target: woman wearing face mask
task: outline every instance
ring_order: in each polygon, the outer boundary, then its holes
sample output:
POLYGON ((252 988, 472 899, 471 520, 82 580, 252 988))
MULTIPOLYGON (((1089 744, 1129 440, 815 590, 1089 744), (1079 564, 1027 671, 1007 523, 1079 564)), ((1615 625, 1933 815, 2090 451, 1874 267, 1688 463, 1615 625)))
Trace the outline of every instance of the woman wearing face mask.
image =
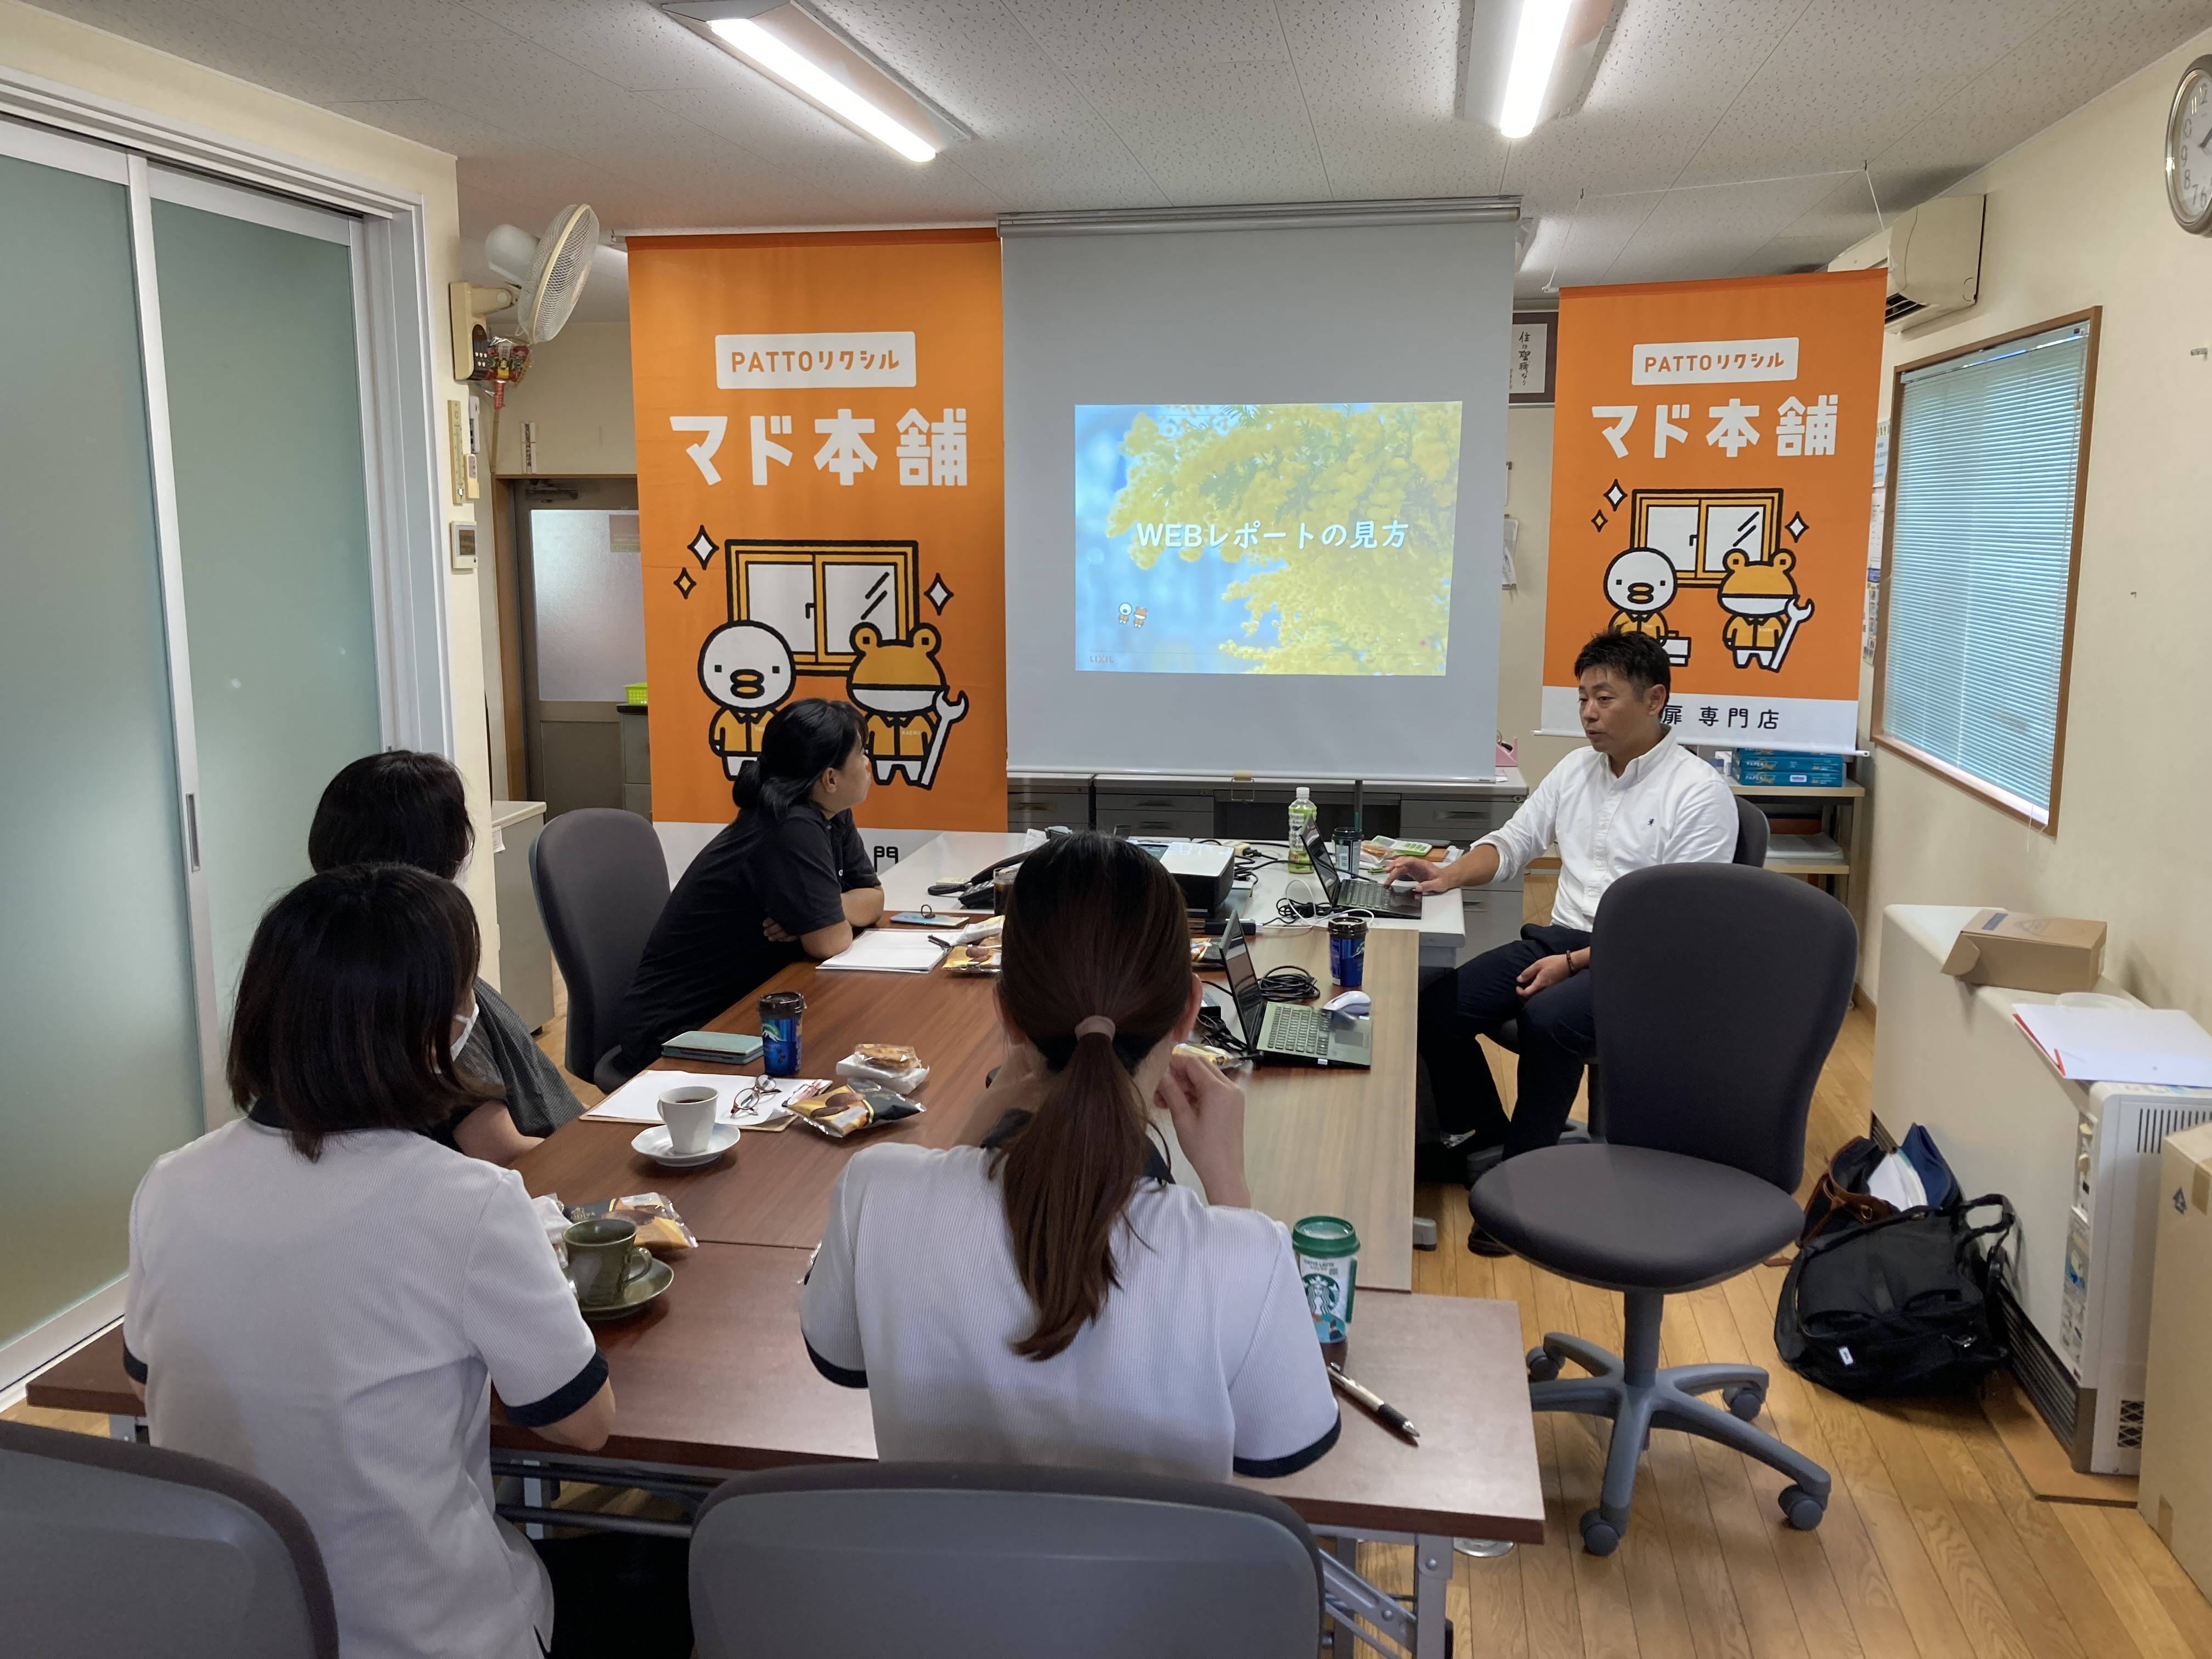
POLYGON ((793 961, 832 957, 851 945, 855 928, 875 923, 883 910, 881 887, 851 812, 869 793, 871 774, 859 713, 846 703, 807 698, 776 712, 765 729, 758 757, 748 763, 732 787, 739 815, 695 858, 672 893, 644 949, 623 1013, 623 1064, 633 1073, 653 1062, 667 1038, 705 1024, 793 961))
POLYGON ((1049 843, 1022 862, 1006 921, 999 1003, 1009 1055, 991 1092, 1012 1109, 986 1146, 937 1150, 888 1143, 861 1149, 847 1163, 801 1302, 802 1333, 817 1367, 832 1381, 869 1389, 878 1452, 890 1460, 1038 1462, 1142 1470, 1202 1479, 1289 1474, 1334 1445, 1340 1419, 1284 1225, 1250 1209, 1243 1164, 1243 1097, 1232 1082, 1175 1048, 1192 1028, 1200 1002, 1182 893, 1159 862, 1124 842, 1085 833, 1049 843), (1146 1142, 1146 1104, 1164 1109, 1205 1194, 1176 1186, 1146 1142))
POLYGON ((495 1516, 489 1456, 489 1385, 496 1385, 507 1419, 585 1451, 604 1444, 616 1419, 609 1376, 519 1176, 433 1146, 424 1132, 483 1099, 483 1088, 458 1065, 480 948, 472 909, 458 887, 416 868, 382 863, 314 876, 277 901, 260 921, 242 969, 227 1064, 231 1095, 246 1115, 159 1159, 141 1183, 131 1207, 125 1364, 145 1398, 153 1443, 208 1457, 267 1480, 300 1508, 315 1534, 332 1584, 341 1650, 352 1659, 544 1659, 544 1655, 690 1654, 682 1540, 570 1540, 533 1547, 495 1516))
MULTIPOLYGON (((409 865, 458 884, 465 878, 474 839, 460 774, 442 757, 414 751, 390 750, 362 757, 343 769, 325 788, 309 831, 307 849, 312 867, 319 872, 350 865, 391 862, 409 865)), ((464 1070, 481 1081, 497 1084, 496 1096, 473 1106, 455 1121, 440 1126, 432 1135, 471 1156, 507 1165, 583 1110, 553 1060, 539 1048, 519 1015, 483 980, 476 980, 470 1029, 454 1051, 464 1070)))

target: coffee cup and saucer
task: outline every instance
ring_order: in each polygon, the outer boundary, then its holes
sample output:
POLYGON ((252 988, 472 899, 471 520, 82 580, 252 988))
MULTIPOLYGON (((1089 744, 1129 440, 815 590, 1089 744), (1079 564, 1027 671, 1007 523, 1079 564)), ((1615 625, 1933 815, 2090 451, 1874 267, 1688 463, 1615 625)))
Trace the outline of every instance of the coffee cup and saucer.
POLYGON ((658 1104, 662 1121, 644 1130, 632 1140, 633 1149, 665 1169, 681 1170, 703 1167, 721 1158, 737 1145, 741 1134, 737 1124, 717 1121, 719 1094, 714 1087, 696 1085, 675 1087, 660 1095, 658 1104))
POLYGON ((568 1257, 567 1274, 583 1316, 588 1320, 620 1318, 640 1310, 659 1297, 673 1281, 673 1270, 636 1243, 637 1229, 634 1222, 618 1217, 603 1216, 574 1224, 562 1234, 568 1257))

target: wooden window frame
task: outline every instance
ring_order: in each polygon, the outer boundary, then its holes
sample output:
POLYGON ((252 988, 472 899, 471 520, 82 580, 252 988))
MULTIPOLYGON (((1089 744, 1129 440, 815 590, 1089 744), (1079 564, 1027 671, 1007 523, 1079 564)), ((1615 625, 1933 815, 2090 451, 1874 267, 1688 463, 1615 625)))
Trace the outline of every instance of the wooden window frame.
POLYGON ((1874 665, 1872 740, 1877 747, 1896 755, 2054 839, 2058 828, 2090 455, 2102 307, 2094 306, 1896 366, 1893 371, 1889 405, 1891 434, 1887 459, 1881 574, 1877 603, 1877 646, 1874 665), (2010 343, 2075 325, 2086 325, 2087 331, 2081 396, 2067 590, 2063 616, 2048 810, 2039 813, 2032 803, 1886 731, 1884 725, 1890 600, 1896 567, 1894 542, 1898 479, 1902 444, 1901 399, 1905 375, 2010 343))

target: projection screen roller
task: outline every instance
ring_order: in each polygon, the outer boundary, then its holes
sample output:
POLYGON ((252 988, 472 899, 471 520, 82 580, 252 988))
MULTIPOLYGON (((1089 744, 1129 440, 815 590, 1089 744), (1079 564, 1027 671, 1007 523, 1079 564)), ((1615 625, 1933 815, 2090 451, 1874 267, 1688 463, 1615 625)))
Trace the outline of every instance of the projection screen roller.
POLYGON ((1483 777, 1492 772, 1507 362, 1516 212, 1510 200, 1478 202, 1340 204, 1141 216, 1015 216, 1003 222, 1006 382, 1009 762, 1012 770, 1423 779, 1483 777))

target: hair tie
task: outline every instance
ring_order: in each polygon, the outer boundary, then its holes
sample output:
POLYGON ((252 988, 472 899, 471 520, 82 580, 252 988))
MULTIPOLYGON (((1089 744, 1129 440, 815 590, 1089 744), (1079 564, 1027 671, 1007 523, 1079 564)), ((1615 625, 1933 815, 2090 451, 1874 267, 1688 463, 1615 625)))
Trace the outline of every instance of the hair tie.
POLYGON ((1079 1022, 1074 1028, 1074 1034, 1078 1040, 1091 1035, 1103 1035, 1110 1041, 1115 1036, 1117 1029, 1115 1020, 1102 1015, 1094 1015, 1079 1022))

